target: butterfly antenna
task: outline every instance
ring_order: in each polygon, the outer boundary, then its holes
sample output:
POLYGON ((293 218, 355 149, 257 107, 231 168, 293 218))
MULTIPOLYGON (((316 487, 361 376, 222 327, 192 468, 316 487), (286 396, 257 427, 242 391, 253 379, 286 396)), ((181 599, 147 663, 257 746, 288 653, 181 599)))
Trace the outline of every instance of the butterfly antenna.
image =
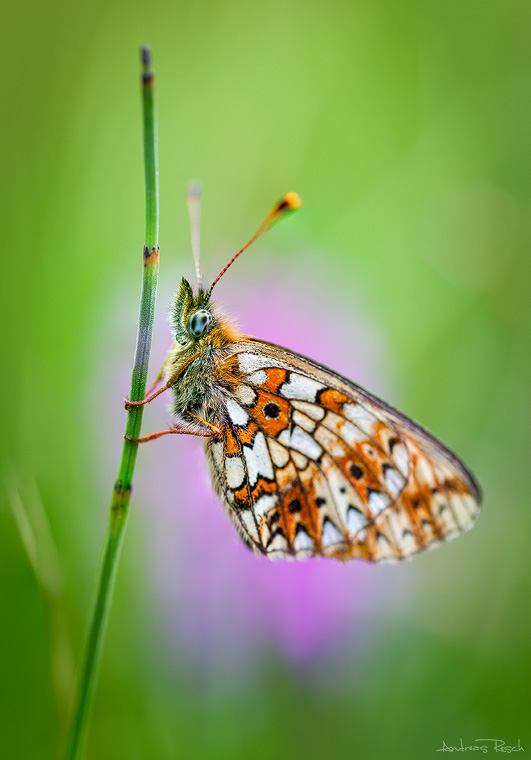
POLYGON ((189 184, 187 194, 187 203, 189 214, 192 250, 195 266, 195 270, 198 289, 202 291, 203 285, 203 280, 200 265, 200 199, 202 190, 201 183, 194 181, 189 184))
POLYGON ((255 233, 241 249, 237 252, 220 273, 214 281, 208 292, 209 297, 215 285, 227 270, 234 262, 262 233, 266 231, 287 212, 298 209, 301 205, 302 201, 298 194, 294 192, 291 192, 286 194, 282 200, 273 208, 263 221, 255 233))

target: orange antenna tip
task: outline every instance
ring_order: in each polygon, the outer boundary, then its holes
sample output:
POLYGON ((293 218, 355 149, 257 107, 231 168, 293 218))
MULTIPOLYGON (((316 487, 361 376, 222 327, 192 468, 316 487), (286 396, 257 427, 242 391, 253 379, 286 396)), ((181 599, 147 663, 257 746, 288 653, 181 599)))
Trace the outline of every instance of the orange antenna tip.
POLYGON ((299 195, 295 192, 288 192, 284 197, 281 205, 291 210, 297 210, 302 204, 302 200, 299 195))
POLYGON ((282 200, 274 207, 266 217, 253 236, 248 241, 232 258, 213 282, 208 292, 209 298, 215 285, 227 270, 234 262, 260 235, 271 227, 277 220, 283 216, 285 212, 295 210, 301 206, 302 202, 298 194, 294 192, 291 192, 286 194, 282 200))

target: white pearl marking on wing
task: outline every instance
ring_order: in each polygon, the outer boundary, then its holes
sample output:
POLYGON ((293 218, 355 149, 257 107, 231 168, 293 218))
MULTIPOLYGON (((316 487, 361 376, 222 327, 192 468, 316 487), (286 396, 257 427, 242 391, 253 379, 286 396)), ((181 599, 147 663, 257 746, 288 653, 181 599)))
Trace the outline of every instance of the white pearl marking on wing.
POLYGON ((388 491, 394 496, 398 495, 404 487, 404 479, 397 471, 392 468, 388 468, 385 473, 385 481, 388 491))
MULTIPOLYGON (((328 462, 326 469, 329 487, 332 493, 333 499, 338 515, 336 522, 339 520, 343 526, 348 521, 347 513, 349 506, 356 506, 363 510, 364 506, 360 496, 354 487, 337 466, 325 457, 323 461, 323 465, 328 462)), ((333 508, 330 505, 329 509, 333 508)))
POLYGON ((358 403, 347 403, 343 405, 342 410, 345 417, 352 422, 364 432, 370 436, 372 432, 372 427, 376 421, 376 417, 372 414, 364 407, 358 403))
POLYGON ((392 454, 393 459, 402 475, 407 478, 409 474, 409 469, 410 461, 408 453, 404 445, 402 443, 393 445, 392 454))
POLYGON ((254 511, 256 515, 259 519, 269 511, 273 507, 278 503, 278 496, 274 494, 268 494, 266 493, 259 497, 254 504, 254 511))
POLYGON ((229 488, 235 489, 240 488, 244 481, 245 473, 243 463, 241 457, 231 457, 227 456, 225 459, 226 477, 229 488))
POLYGON ((278 552, 281 554, 287 553, 288 545, 285 537, 281 534, 277 534, 267 548, 268 553, 278 552))
POLYGON ((215 466, 218 471, 222 470, 224 459, 224 450, 223 443, 216 441, 209 441, 210 452, 215 466))
POLYGON ((313 433, 316 426, 316 422, 304 414, 298 411, 295 411, 292 416, 293 422, 301 427, 309 433, 313 433))
POLYGON ((370 491, 369 498, 368 502, 370 511, 375 515, 379 514, 383 509, 387 507, 390 503, 388 497, 384 494, 380 492, 374 491, 370 491))
POLYGON ((230 418, 233 424, 240 426, 246 425, 249 420, 249 416, 239 404, 231 398, 226 398, 226 407, 230 418))
POLYGON ((326 387, 318 382, 303 375, 291 372, 288 381, 282 384, 280 391, 281 395, 289 399, 296 399, 309 402, 314 402, 318 391, 326 387))
POLYGON ((266 440, 262 432, 258 432, 254 439, 253 447, 244 446, 243 449, 247 466, 249 481, 252 486, 256 484, 259 475, 272 480, 274 476, 272 464, 267 445, 266 440))
POLYGON ((281 445, 276 441, 272 439, 268 439, 268 443, 271 455, 274 465, 278 468, 282 468, 288 463, 290 456, 288 451, 285 447, 281 445))
POLYGON ((237 389, 236 394, 239 401, 243 404, 247 406, 252 406, 255 402, 257 397, 257 393, 249 386, 245 384, 241 384, 237 389))
POLYGON ((288 429, 283 430, 278 437, 279 442, 288 447, 296 450, 312 459, 317 460, 321 456, 322 450, 321 446, 307 433, 299 427, 295 426, 290 434, 288 429))
POLYGON ((289 369, 289 365, 282 362, 269 356, 245 352, 238 353, 238 362, 242 373, 247 374, 269 367, 279 367, 289 369))
POLYGON ((403 530, 400 542, 400 547, 402 552, 404 556, 408 557, 409 556, 418 550, 418 546, 414 536, 408 529, 404 532, 403 530))
POLYGON ((261 385, 266 382, 267 378, 267 373, 263 370, 258 370, 247 376, 247 381, 252 385, 261 385))
POLYGON ((295 538, 294 544, 293 544, 295 551, 311 550, 314 548, 314 544, 311 538, 307 532, 303 529, 299 529, 295 538))
POLYGON ((390 512, 387 516, 387 528, 392 534, 395 543, 401 550, 403 527, 402 522, 398 516, 390 512))
POLYGON ((326 413, 324 408, 308 402, 296 400, 293 400, 292 405, 294 408, 302 412, 308 416, 312 419, 316 421, 322 420, 326 413))
POLYGON ((332 544, 339 543, 343 541, 343 536, 334 525, 331 521, 327 520, 324 525, 322 535, 322 544, 325 546, 329 546, 332 544))
MULTIPOLYGON (((428 461, 422 455, 418 457, 415 472, 415 477, 418 482, 426 483, 430 488, 435 486, 436 482, 433 470, 428 461)), ((397 447, 393 448, 393 456, 395 456, 395 451, 397 447)))
POLYGON ((349 532, 353 535, 357 534, 361 529, 365 527, 368 523, 367 521, 361 512, 353 507, 349 507, 347 514, 347 521, 349 532))
POLYGON ((344 456, 346 452, 344 444, 340 436, 336 435, 335 436, 327 426, 327 422, 330 420, 329 415, 328 414, 322 425, 318 426, 315 433, 315 438, 323 447, 330 454, 335 457, 340 457, 344 456))
POLYGON ((391 545, 387 537, 381 533, 377 536, 376 543, 376 550, 377 554, 376 556, 378 560, 388 559, 392 559, 394 556, 391 545))
POLYGON ((468 523, 470 519, 468 512, 466 509, 464 501, 461 494, 454 494, 449 499, 451 507, 460 527, 462 527, 468 523))
POLYGON ((260 538, 257 530, 255 521, 251 510, 243 510, 239 512, 239 517, 243 523, 247 531, 256 542, 260 542, 260 538))
POLYGON ((294 463, 299 470, 304 470, 308 465, 308 460, 305 456, 294 450, 293 450, 291 454, 294 463))
POLYGON ((342 423, 339 429, 339 433, 341 437, 350 447, 356 442, 360 442, 366 440, 367 434, 356 425, 349 421, 342 423))

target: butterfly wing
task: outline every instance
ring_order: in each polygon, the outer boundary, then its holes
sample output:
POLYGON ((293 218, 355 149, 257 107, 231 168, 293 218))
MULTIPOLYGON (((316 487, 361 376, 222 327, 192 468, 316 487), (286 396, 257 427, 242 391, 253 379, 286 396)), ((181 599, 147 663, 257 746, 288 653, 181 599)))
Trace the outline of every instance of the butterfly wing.
POLYGON ((251 339, 234 344, 228 361, 237 366, 238 380, 233 394, 225 391, 215 421, 223 430, 223 439, 209 441, 207 448, 214 484, 247 545, 271 558, 325 556, 346 560, 357 557, 373 561, 401 559, 455 537, 473 525, 479 511, 480 495, 476 483, 464 464, 429 432, 359 386, 311 360, 273 345, 251 339))

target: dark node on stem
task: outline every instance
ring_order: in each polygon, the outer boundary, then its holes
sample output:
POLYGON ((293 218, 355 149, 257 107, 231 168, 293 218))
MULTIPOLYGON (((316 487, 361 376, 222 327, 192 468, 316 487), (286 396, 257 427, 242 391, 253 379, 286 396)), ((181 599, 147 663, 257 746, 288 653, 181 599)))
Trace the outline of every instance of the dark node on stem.
POLYGON ((154 73, 151 68, 151 50, 149 46, 146 45, 141 47, 141 58, 143 69, 142 81, 144 85, 152 85, 154 78, 154 73))
POLYGON ((147 246, 144 246, 143 252, 144 262, 144 266, 147 266, 149 264, 157 264, 159 257, 159 246, 154 246, 150 251, 147 246))
POLYGON ((151 49, 149 45, 143 45, 141 48, 141 60, 144 67, 149 67, 151 64, 151 49))
POLYGON ((114 490, 116 494, 121 495, 132 491, 131 486, 126 487, 125 488, 122 480, 119 480, 115 482, 114 490))
POLYGON ((115 484, 114 489, 114 493, 111 506, 111 510, 115 515, 124 512, 129 501, 132 490, 132 486, 124 487, 122 480, 118 480, 115 484))

